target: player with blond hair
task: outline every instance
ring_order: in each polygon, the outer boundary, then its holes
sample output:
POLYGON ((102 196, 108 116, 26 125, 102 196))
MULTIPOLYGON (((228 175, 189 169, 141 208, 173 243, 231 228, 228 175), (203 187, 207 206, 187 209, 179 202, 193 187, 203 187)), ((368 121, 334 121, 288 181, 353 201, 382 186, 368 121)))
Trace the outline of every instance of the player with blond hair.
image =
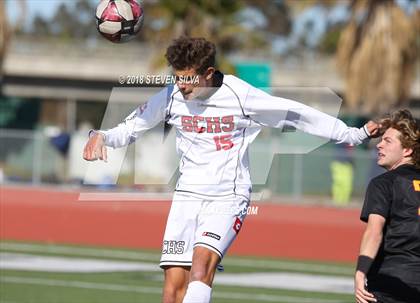
POLYGON ((357 303, 377 302, 386 303, 420 303, 420 132, 419 125, 408 110, 398 110, 380 122, 383 134, 381 140, 377 146, 378 151, 377 162, 379 166, 385 168, 387 172, 371 180, 368 187, 360 219, 368 224, 362 238, 355 277, 355 295, 357 303))

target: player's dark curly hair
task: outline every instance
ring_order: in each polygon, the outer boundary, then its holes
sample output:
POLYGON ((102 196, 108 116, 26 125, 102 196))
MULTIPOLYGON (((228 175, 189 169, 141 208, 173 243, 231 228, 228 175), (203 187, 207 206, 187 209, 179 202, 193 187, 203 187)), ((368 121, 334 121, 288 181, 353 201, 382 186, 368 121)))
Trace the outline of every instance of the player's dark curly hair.
POLYGON ((379 121, 381 128, 381 133, 385 132, 389 128, 393 128, 397 130, 401 133, 400 138, 401 143, 404 148, 411 148, 413 152, 411 157, 414 165, 418 168, 420 168, 420 130, 419 123, 415 120, 410 112, 410 111, 403 109, 392 113, 387 117, 379 121))
POLYGON ((170 66, 177 70, 183 70, 193 68, 200 74, 204 74, 209 67, 215 67, 216 48, 213 43, 203 38, 194 38, 185 36, 181 36, 173 41, 173 42, 167 49, 165 56, 170 66))

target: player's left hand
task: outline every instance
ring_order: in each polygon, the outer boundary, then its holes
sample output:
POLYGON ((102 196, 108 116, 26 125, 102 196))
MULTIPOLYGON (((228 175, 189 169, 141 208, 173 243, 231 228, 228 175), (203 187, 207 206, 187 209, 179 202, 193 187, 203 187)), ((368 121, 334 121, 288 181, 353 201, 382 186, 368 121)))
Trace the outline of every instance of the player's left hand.
POLYGON ((377 302, 376 298, 371 293, 366 290, 365 285, 365 274, 359 271, 357 271, 355 275, 354 285, 355 291, 356 303, 362 303, 377 302))
POLYGON ((369 133, 371 138, 375 138, 380 136, 381 135, 380 131, 381 125, 371 120, 365 125, 369 133))
POLYGON ((105 144, 105 139, 104 135, 98 132, 95 132, 89 139, 85 146, 83 153, 83 158, 88 161, 95 161, 99 159, 105 161, 103 162, 107 162, 107 150, 105 144))

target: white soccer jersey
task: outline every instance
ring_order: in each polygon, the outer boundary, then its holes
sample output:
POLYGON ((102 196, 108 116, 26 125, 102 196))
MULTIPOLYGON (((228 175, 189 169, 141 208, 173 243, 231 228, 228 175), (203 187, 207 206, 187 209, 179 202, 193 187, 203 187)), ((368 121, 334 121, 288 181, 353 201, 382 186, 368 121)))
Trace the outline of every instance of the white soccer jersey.
POLYGON ((179 169, 180 175, 175 191, 199 195, 203 197, 224 198, 234 195, 240 195, 249 199, 251 188, 248 154, 248 146, 255 138, 263 126, 276 127, 292 127, 311 134, 335 140, 339 143, 360 144, 368 135, 364 128, 347 127, 342 121, 299 102, 272 96, 231 75, 225 75, 221 87, 206 100, 185 100, 176 85, 164 89, 154 96, 145 104, 138 108, 116 127, 104 132, 106 146, 120 147, 131 143, 147 130, 152 128, 164 120, 176 128, 176 146, 180 159, 179 169))

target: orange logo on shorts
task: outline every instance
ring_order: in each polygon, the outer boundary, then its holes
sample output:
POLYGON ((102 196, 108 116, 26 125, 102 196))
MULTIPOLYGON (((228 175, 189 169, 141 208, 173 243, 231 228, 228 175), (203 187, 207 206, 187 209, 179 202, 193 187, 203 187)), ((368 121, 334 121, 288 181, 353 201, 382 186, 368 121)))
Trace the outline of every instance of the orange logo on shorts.
POLYGON ((240 219, 238 218, 237 217, 233 226, 234 231, 237 233, 239 233, 240 229, 241 229, 242 223, 240 219))
POLYGON ((415 192, 416 191, 420 191, 420 180, 413 180, 413 184, 415 192))

